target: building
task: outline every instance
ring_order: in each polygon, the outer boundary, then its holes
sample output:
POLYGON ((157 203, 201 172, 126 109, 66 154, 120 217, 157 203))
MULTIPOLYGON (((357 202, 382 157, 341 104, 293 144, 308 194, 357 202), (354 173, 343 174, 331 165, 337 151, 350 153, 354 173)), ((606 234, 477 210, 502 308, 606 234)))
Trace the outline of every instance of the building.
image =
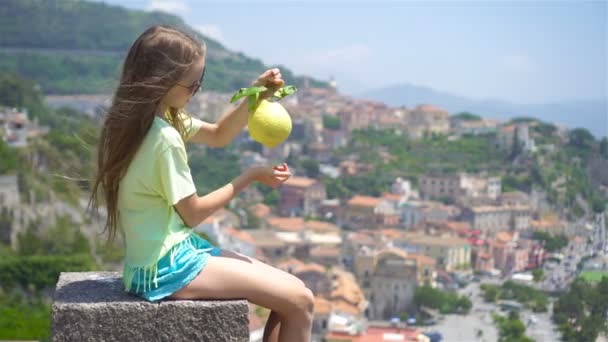
POLYGON ((364 196, 356 195, 349 200, 343 210, 339 221, 341 225, 350 229, 362 229, 373 228, 379 226, 399 226, 401 219, 401 215, 398 209, 394 198, 388 198, 364 196))
POLYGON ((310 264, 305 264, 295 269, 292 274, 302 280, 315 296, 322 296, 327 298, 331 295, 333 286, 332 283, 331 275, 326 272, 326 268, 320 264, 308 263, 310 264))
POLYGON ((407 257, 407 253, 396 249, 391 249, 382 252, 377 255, 375 259, 374 269, 370 281, 370 297, 369 318, 373 320, 387 320, 413 308, 413 297, 418 286, 418 281, 416 260, 407 257))
POLYGON ((483 206, 472 206, 463 208, 462 218, 471 223, 472 228, 490 234, 494 234, 501 231, 511 230, 522 231, 530 228, 531 214, 531 209, 529 206, 517 205, 487 205, 483 206))
POLYGON ((416 280, 418 286, 426 285, 432 287, 436 286, 435 280, 436 274, 436 260, 430 257, 421 254, 409 253, 401 249, 391 248, 383 248, 379 250, 372 250, 368 249, 364 250, 355 257, 354 272, 364 289, 369 289, 371 285, 371 279, 374 273, 377 264, 378 256, 388 251, 394 251, 405 258, 413 261, 416 266, 417 275, 416 280))
POLYGON ((28 143, 28 138, 39 136, 47 134, 49 130, 48 127, 40 127, 36 118, 33 122, 29 120, 27 110, 19 110, 15 108, 11 108, 11 109, 0 107, 0 136, 6 144, 12 147, 26 147, 28 143))
POLYGON ((481 175, 471 175, 464 173, 440 175, 424 175, 420 177, 419 184, 420 195, 424 200, 433 199, 437 200, 444 199, 456 201, 464 197, 481 197, 495 199, 499 197, 501 193, 501 179, 498 177, 492 177, 481 175))
POLYGON ((407 133, 410 138, 417 139, 421 138, 429 134, 448 134, 450 128, 449 113, 441 108, 426 104, 421 104, 407 113, 405 128, 407 133))
POLYGON ((425 335, 421 329, 417 328, 392 325, 387 324, 381 326, 375 322, 366 327, 362 327, 358 329, 354 329, 350 331, 331 332, 326 335, 324 341, 339 342, 386 342, 390 341, 397 342, 431 342, 431 339, 425 335))
POLYGON ((460 215, 460 211, 457 207, 443 204, 439 202, 427 201, 409 201, 401 204, 402 225, 406 228, 410 229, 427 222, 441 222, 448 221, 460 215))
POLYGON ((496 120, 487 119, 475 120, 470 120, 459 118, 450 118, 451 131, 455 134, 460 136, 467 135, 475 135, 473 136, 482 135, 496 133, 498 124, 496 120))
POLYGON ((511 124, 500 127, 497 132, 496 141, 498 147, 504 150, 511 150, 515 141, 521 146, 522 151, 533 152, 537 149, 536 148, 534 140, 530 137, 529 130, 530 124, 523 122, 521 123, 511 124))
POLYGON ((466 268, 470 267, 471 259, 471 251, 470 244, 467 240, 456 237, 446 236, 435 236, 418 233, 405 233, 401 236, 393 241, 393 246, 399 248, 406 250, 407 252, 429 256, 437 261, 437 266, 449 271, 459 268, 466 268))
POLYGON ((279 210, 282 216, 316 216, 322 203, 326 198, 326 190, 324 185, 317 180, 304 177, 294 177, 292 176, 279 188, 280 196, 279 210))

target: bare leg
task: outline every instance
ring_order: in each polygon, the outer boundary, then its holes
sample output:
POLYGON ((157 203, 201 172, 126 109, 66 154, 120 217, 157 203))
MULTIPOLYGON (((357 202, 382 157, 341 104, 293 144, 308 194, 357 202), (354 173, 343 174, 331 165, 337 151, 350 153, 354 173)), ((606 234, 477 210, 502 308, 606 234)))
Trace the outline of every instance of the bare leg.
POLYGON ((176 299, 235 299, 244 298, 255 304, 271 309, 280 322, 280 328, 276 325, 270 328, 270 337, 278 330, 278 342, 309 342, 311 337, 312 317, 314 298, 312 293, 297 277, 255 260, 236 253, 226 252, 219 257, 210 257, 209 262, 203 270, 193 281, 170 297, 176 299))
POLYGON ((279 337, 280 329, 280 319, 276 311, 271 311, 266 323, 265 327, 262 342, 277 342, 279 337))

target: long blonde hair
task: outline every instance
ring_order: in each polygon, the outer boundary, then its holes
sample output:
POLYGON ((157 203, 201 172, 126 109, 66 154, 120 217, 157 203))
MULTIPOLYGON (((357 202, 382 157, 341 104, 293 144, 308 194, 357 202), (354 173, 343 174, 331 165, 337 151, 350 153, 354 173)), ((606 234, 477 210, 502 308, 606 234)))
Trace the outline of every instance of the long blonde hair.
MULTIPOLYGON (((118 197, 119 183, 152 124, 165 94, 178 83, 188 69, 200 58, 204 58, 206 47, 204 42, 196 40, 185 32, 172 27, 160 25, 148 28, 132 44, 124 62, 120 82, 116 90, 110 107, 105 117, 98 144, 97 159, 97 171, 93 181, 92 191, 88 208, 94 208, 98 214, 101 193, 107 209, 107 217, 104 229, 109 231, 108 243, 114 240, 118 224, 118 197)), ((186 134, 183 123, 179 116, 179 108, 170 107, 168 119, 181 135, 186 134)))

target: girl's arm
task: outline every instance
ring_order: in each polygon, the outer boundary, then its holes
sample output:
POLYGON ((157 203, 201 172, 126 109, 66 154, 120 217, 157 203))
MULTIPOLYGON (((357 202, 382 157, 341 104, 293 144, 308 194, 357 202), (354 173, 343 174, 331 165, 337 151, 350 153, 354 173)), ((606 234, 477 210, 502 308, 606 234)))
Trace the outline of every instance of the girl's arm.
MULTIPOLYGON (((223 147, 227 145, 241 132, 248 122, 248 101, 245 99, 239 103, 236 107, 232 109, 221 117, 215 124, 208 123, 202 126, 200 130, 191 138, 192 142, 205 144, 214 147, 223 147)), ((269 90, 261 94, 259 98, 264 99, 270 97, 274 91, 283 85, 283 80, 279 69, 275 68, 266 71, 257 78, 252 84, 254 86, 267 86, 269 90)))
POLYGON ((193 228, 210 216, 216 211, 227 204, 239 193, 247 186, 254 181, 259 181, 274 188, 280 185, 290 177, 290 172, 286 165, 284 168, 256 167, 249 169, 226 185, 204 196, 200 197, 195 193, 180 200, 174 207, 186 225, 193 228))

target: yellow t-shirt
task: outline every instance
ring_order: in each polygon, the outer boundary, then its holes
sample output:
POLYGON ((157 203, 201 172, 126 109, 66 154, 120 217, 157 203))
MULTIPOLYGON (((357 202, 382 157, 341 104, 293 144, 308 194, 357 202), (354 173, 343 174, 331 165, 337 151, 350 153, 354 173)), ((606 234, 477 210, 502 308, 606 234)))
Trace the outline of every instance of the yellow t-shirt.
MULTIPOLYGON (((173 206, 182 199, 196 192, 190 170, 184 141, 177 130, 168 122, 156 116, 140 147, 136 153, 119 185, 118 201, 119 225, 125 234, 126 250, 123 279, 126 290, 129 290, 135 272, 139 267, 156 281, 156 264, 172 247, 186 238, 193 231, 183 221, 173 206)), ((186 142, 200 129, 202 121, 183 113, 181 117, 186 127, 185 138, 186 142)))

